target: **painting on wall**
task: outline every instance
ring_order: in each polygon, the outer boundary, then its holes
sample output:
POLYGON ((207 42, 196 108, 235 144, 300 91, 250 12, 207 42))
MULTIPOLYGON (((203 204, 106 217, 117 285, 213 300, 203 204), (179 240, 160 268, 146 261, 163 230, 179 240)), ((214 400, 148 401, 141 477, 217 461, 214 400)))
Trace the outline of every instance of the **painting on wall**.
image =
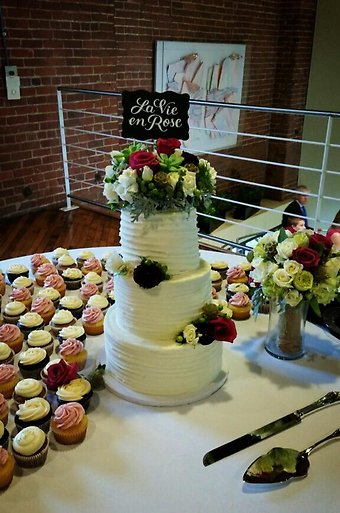
MULTIPOLYGON (((155 70, 155 92, 172 91, 179 93, 189 93, 191 100, 203 100, 226 103, 241 103, 245 53, 245 45, 239 44, 223 44, 190 42, 156 41, 155 70)), ((195 105, 191 104, 189 111, 189 139, 182 142, 190 151, 201 150, 213 151, 233 146, 237 143, 237 133, 239 121, 239 110, 220 106, 195 105)))

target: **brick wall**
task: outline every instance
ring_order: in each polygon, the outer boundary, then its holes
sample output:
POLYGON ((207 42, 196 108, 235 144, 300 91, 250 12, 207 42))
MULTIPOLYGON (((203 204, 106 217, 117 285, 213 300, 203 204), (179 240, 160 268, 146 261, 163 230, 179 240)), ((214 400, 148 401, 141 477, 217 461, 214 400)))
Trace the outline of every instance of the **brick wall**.
MULTIPOLYGON (((21 99, 8 101, 3 80, 0 89, 0 110, 2 129, 0 136, 1 177, 0 186, 0 216, 13 215, 46 206, 65 204, 65 194, 56 95, 56 86, 67 86, 110 91, 141 88, 149 90, 153 88, 154 46, 155 40, 173 40, 228 43, 233 42, 247 44, 243 92, 243 104, 303 108, 306 98, 316 5, 316 0, 205 0, 177 1, 155 0, 59 0, 2 0, 2 15, 6 35, 1 44, 1 65, 16 65, 21 79, 21 99)), ((279 127, 286 134, 301 134, 301 124, 297 121, 282 127, 278 121, 267 116, 257 116, 256 121, 245 115, 243 122, 246 128, 268 132, 279 127)), ((255 149, 257 155, 270 155, 273 160, 277 152, 289 150, 263 145, 255 149)), ((83 170, 88 188, 99 179, 94 172, 83 170)), ((242 179, 253 175, 255 169, 242 165, 242 179)), ((110 100, 99 106, 102 111, 110 112, 110 100)), ((265 180, 267 171, 259 170, 265 180)), ((91 160, 84 155, 84 163, 91 160)), ((106 128, 99 123, 97 129, 106 128)), ((234 161, 231 166, 234 173, 234 161)))

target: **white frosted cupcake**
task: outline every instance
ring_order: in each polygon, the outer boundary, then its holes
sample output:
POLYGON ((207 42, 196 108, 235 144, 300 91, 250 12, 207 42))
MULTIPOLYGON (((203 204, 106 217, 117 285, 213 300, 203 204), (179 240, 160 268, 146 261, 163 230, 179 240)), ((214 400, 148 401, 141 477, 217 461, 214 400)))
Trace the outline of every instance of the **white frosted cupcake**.
POLYGON ((7 277, 10 283, 12 284, 14 280, 20 276, 24 276, 28 278, 29 274, 29 270, 25 265, 21 264, 12 264, 8 267, 7 272, 7 277))
POLYGON ((64 404, 71 402, 77 402, 81 404, 86 412, 89 405, 90 400, 93 394, 92 388, 90 383, 87 379, 83 378, 77 378, 72 380, 68 383, 59 387, 58 388, 56 393, 59 405, 64 404))
POLYGON ((61 296, 60 292, 56 289, 52 287, 45 287, 40 290, 39 291, 37 297, 45 297, 51 300, 56 308, 58 307, 61 296))
POLYGON ((11 364, 11 366, 14 362, 14 356, 15 354, 13 350, 4 342, 0 342, 0 364, 11 364))
POLYGON ((12 283, 13 288, 22 288, 24 287, 28 289, 33 296, 34 290, 34 283, 32 279, 28 277, 24 276, 20 276, 16 278, 12 283))
POLYGON ((24 315, 27 311, 27 307, 22 303, 18 301, 10 301, 10 302, 6 304, 3 313, 3 318, 5 323, 13 324, 17 324, 21 315, 24 315))
POLYGON ((36 312, 28 312, 20 316, 17 325, 23 334, 26 340, 29 334, 29 333, 35 330, 40 330, 44 328, 45 324, 44 320, 40 314, 36 312))
POLYGON ((85 344, 86 336, 85 330, 84 330, 83 326, 78 325, 74 325, 63 328, 59 333, 58 336, 59 343, 61 343, 66 340, 70 338, 74 338, 80 341, 85 344))
POLYGON ((20 353, 18 357, 18 365, 21 375, 25 378, 30 378, 39 379, 41 371, 49 361, 49 357, 44 349, 38 347, 36 348, 30 348, 25 351, 20 353))
POLYGON ((14 402, 18 405, 24 403, 26 400, 31 399, 36 397, 45 398, 47 393, 46 388, 41 382, 35 379, 31 378, 26 378, 19 381, 16 385, 14 389, 13 398, 14 402))
POLYGON ((81 317, 84 307, 84 306, 83 302, 79 296, 69 295, 69 296, 62 297, 60 301, 59 306, 60 309, 64 309, 70 311, 75 318, 78 319, 81 317))
POLYGON ((94 306, 99 308, 102 310, 103 314, 105 314, 110 306, 110 304, 107 298, 99 294, 98 294, 91 296, 88 301, 87 306, 94 306))
POLYGON ((70 311, 61 309, 62 310, 57 310, 50 322, 51 330, 54 335, 57 336, 62 329, 68 326, 73 325, 76 323, 76 319, 70 311))
POLYGON ((55 265, 58 263, 58 259, 63 255, 65 255, 69 254, 69 252, 66 248, 60 247, 53 249, 52 257, 52 261, 55 265))
POLYGON ((49 356, 53 353, 54 345, 54 340, 50 332, 43 330, 36 330, 29 333, 26 343, 28 348, 36 348, 38 347, 44 349, 49 356))
POLYGON ((33 397, 35 398, 28 399, 24 402, 20 404, 14 418, 15 423, 18 431, 25 428, 29 426, 35 426, 40 428, 46 433, 48 433, 50 426, 50 422, 52 415, 52 409, 50 403, 45 399, 41 397, 33 397))
POLYGON ((70 268, 74 268, 78 267, 76 261, 72 256, 68 254, 64 254, 58 258, 57 267, 56 265, 59 274, 62 275, 65 270, 70 268))
POLYGON ((84 250, 81 250, 77 257, 77 263, 80 270, 84 262, 89 259, 94 257, 95 256, 93 252, 92 251, 87 249, 82 249, 84 250))
POLYGON ((48 450, 48 440, 45 432, 38 427, 34 426, 30 426, 23 429, 13 438, 12 445, 13 455, 18 465, 25 468, 34 468, 43 465, 46 461, 48 450))
POLYGON ((102 277, 95 272, 92 271, 90 272, 84 276, 83 283, 93 283, 96 285, 97 285, 99 292, 102 292, 103 290, 103 281, 102 277))
POLYGON ((62 272, 62 276, 66 285, 67 290, 76 290, 80 288, 83 277, 81 270, 77 268, 79 267, 74 267, 72 268, 68 268, 62 272))

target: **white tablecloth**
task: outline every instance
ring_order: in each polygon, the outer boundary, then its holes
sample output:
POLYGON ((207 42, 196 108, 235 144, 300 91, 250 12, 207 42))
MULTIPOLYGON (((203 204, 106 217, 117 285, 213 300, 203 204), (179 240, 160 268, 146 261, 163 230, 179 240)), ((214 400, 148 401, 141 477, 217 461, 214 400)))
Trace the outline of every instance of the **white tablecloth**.
MULTIPOLYGON (((340 405, 335 405, 309 415, 297 426, 207 467, 202 465, 202 457, 208 450, 306 405, 332 390, 340 390, 340 342, 327 332, 308 323, 307 353, 304 358, 290 362, 276 360, 264 351, 263 344, 268 318, 264 315, 255 320, 237 321, 238 337, 234 344, 224 344, 224 366, 228 371, 228 380, 220 390, 206 400, 190 405, 171 408, 155 408, 129 403, 104 390, 95 393, 88 413, 89 425, 86 439, 82 444, 69 447, 58 445, 50 434, 50 448, 45 466, 34 470, 16 469, 15 477, 10 487, 0 495, 1 512, 27 513, 30 508, 36 513, 89 512, 98 511, 105 513, 286 513, 290 511, 302 513, 320 512, 335 513, 339 511, 339 465, 340 445, 338 441, 330 442, 310 455, 311 466, 307 478, 269 489, 242 484, 242 475, 253 459, 275 446, 305 448, 340 425, 340 405)), ((93 366, 97 352, 102 349, 103 337, 88 337, 87 346, 93 366)), ((208 261, 225 260, 233 266, 240 257, 203 251, 203 255, 208 261)), ((92 248, 97 256, 107 252, 109 248, 92 248)), ((3 261, 0 265, 4 272, 10 261, 3 261)), ((29 262, 28 257, 21 257, 16 260, 22 263, 29 262)))

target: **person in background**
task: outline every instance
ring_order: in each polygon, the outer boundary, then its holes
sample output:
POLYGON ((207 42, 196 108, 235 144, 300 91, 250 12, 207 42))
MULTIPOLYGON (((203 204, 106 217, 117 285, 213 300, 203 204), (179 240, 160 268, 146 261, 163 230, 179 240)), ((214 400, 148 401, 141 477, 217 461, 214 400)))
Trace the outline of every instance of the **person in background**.
POLYGON ((326 238, 331 241, 338 251, 340 248, 340 209, 335 216, 332 224, 328 230, 326 234, 326 238))
POLYGON ((286 227, 285 225, 285 230, 288 231, 292 233, 298 232, 303 230, 306 228, 305 224, 305 220, 301 218, 297 217, 290 217, 289 220, 290 220, 288 225, 286 227))
POLYGON ((306 228, 309 228, 308 223, 307 214, 305 205, 306 205, 309 199, 308 193, 311 191, 306 186, 302 185, 297 187, 297 191, 295 195, 294 200, 285 208, 284 213, 282 217, 282 226, 285 228, 291 224, 291 219, 297 217, 301 217, 304 219, 306 228))

